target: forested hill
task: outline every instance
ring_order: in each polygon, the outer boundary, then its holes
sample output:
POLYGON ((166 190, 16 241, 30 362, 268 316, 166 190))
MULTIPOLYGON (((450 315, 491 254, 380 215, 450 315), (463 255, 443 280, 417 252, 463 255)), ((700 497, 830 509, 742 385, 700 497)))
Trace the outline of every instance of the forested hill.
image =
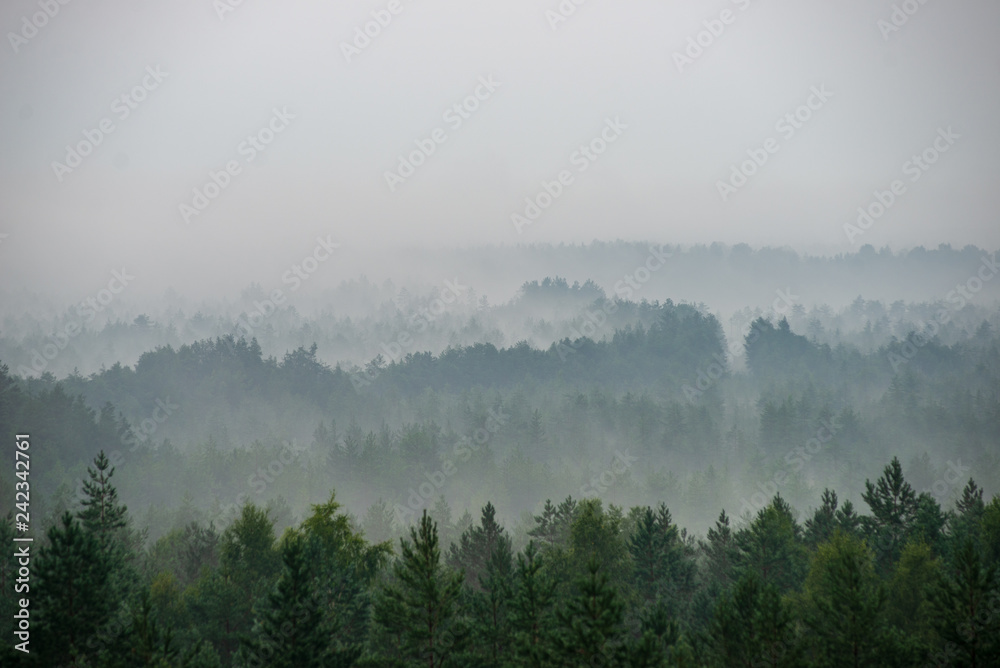
MULTIPOLYGON (((414 475, 433 474, 475 434, 488 434, 488 441, 449 482, 459 506, 473 507, 488 497, 504 511, 517 514, 550 490, 571 493, 606 468, 617 449, 643 458, 643 465, 616 478, 613 488, 638 500, 670 490, 678 516, 697 526, 711 521, 700 499, 720 504, 748 497, 778 472, 788 473, 785 493, 794 503, 809 504, 816 484, 853 490, 860 473, 894 455, 902 456, 917 483, 929 486, 951 460, 972 463, 988 490, 1000 479, 994 439, 1000 431, 1000 343, 987 322, 967 334, 949 331, 952 343, 918 333, 867 352, 845 343, 832 347, 792 330, 785 320, 756 319, 740 340, 725 340, 716 319, 689 305, 657 304, 652 325, 613 329, 599 321, 608 300, 589 310, 592 325, 542 351, 522 343, 505 349, 483 344, 452 348, 439 355, 409 352, 390 362, 378 357, 363 368, 331 366, 318 359, 315 345, 266 358, 255 340, 220 338, 146 352, 133 368, 118 364, 93 375, 24 379, 0 372, 0 423, 11 438, 16 424, 33 424, 48 446, 42 456, 54 470, 76 472, 103 447, 165 474, 122 491, 158 507, 176 505, 186 490, 170 481, 178 477, 214 491, 201 505, 232 503, 262 461, 271 461, 289 441, 309 453, 311 481, 294 486, 288 478, 270 485, 260 499, 282 497, 298 510, 333 479, 360 512, 376 499, 370 490, 383 488, 390 501, 406 500, 414 475), (818 452, 799 452, 831 418, 838 428, 818 452), (745 354, 746 372, 732 372, 731 361, 745 354)), ((54 493, 62 474, 38 482, 54 493)))

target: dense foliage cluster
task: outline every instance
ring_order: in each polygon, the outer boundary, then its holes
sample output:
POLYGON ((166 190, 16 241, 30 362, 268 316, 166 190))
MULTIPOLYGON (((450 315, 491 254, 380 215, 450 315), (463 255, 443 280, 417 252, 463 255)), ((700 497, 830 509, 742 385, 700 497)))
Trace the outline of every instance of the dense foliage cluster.
MULTIPOLYGON (((114 470, 102 452, 90 468, 82 503, 50 527, 37 555, 32 596, 33 650, 28 656, 5 647, 4 665, 208 667, 551 666, 995 666, 1000 657, 1000 496, 988 501, 971 478, 954 508, 942 509, 930 495, 913 491, 896 458, 865 488, 866 514, 826 489, 820 506, 802 523, 779 493, 747 521, 734 525, 724 510, 703 539, 677 526, 665 504, 626 509, 591 498, 546 503, 521 550, 497 519, 492 503, 450 545, 443 545, 438 525, 425 512, 398 545, 369 542, 332 496, 279 536, 268 511, 248 502, 226 528, 194 522, 167 534, 145 549, 113 485, 114 470)), ((0 599, 5 636, 12 635, 13 592, 4 586, 0 599)), ((10 555, 0 561, 0 582, 9 583, 17 567, 10 555)), ((0 539, 9 543, 14 529, 9 517, 0 524, 0 539)))

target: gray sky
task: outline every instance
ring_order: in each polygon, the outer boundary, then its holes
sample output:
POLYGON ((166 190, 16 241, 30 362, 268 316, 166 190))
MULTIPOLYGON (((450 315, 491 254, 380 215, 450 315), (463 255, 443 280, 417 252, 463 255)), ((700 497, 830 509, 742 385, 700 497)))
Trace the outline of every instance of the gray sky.
POLYGON ((558 0, 350 2, 246 0, 220 18, 217 8, 231 0, 73 0, 33 28, 23 27, 47 2, 7 0, 0 11, 0 221, 0 281, 6 288, 95 292, 115 268, 130 267, 148 288, 237 289, 252 280, 273 283, 289 265, 311 252, 318 234, 342 243, 344 276, 377 262, 380 244, 437 247, 625 238, 677 243, 724 241, 845 253, 864 243, 895 248, 942 243, 1000 247, 998 143, 1000 100, 1000 5, 993 0, 909 1, 718 0, 680 3, 657 0, 588 0, 552 29, 558 0), (844 228, 897 178, 905 188, 882 217, 850 242, 844 228), (519 233, 510 219, 565 169, 572 179, 553 203, 519 233), (724 202, 717 183, 770 139, 777 151, 724 202), (179 208, 232 160, 239 171, 203 211, 185 221, 179 208), (446 139, 392 192, 384 174, 437 130, 446 139), (115 128, 70 173, 52 166, 104 120, 115 128), (271 124, 275 108, 295 115, 250 162, 246 140, 271 124), (775 124, 809 100, 813 87, 832 92, 792 134, 775 124), (342 47, 373 19, 372 11, 392 18, 348 63, 342 47), (940 128, 954 136, 927 171, 906 171, 907 160, 933 146, 940 128), (608 119, 619 119, 615 140, 592 162, 574 151, 600 137, 608 119), (475 93, 484 97, 460 124, 445 111, 475 93), (677 58, 700 33, 706 48, 679 71, 677 58), (895 4, 917 9, 898 30, 888 31, 895 4), (146 82, 132 108, 114 100, 146 82), (490 78, 499 84, 490 94, 478 81, 490 78), (147 68, 166 73, 158 84, 147 68))

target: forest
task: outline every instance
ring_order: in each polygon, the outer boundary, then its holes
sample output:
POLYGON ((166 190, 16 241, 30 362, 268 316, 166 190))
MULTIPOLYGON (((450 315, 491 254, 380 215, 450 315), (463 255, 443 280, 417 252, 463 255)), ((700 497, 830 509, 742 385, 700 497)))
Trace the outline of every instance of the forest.
MULTIPOLYGON (((802 301, 795 287, 726 314, 696 302, 623 297, 606 283, 553 276, 522 283, 510 299, 496 304, 457 285, 446 308, 446 290, 352 282, 340 286, 336 303, 369 304, 352 313, 276 309, 255 325, 246 307, 263 299, 257 285, 244 292, 243 311, 218 304, 147 314, 118 306, 48 357, 60 339, 37 334, 64 331, 74 312, 6 316, 0 338, 0 432, 30 456, 30 546, 10 499, 29 486, 12 447, 0 477, 1 541, 30 553, 30 576, 21 571, 26 553, 8 549, 0 563, 0 615, 6 639, 30 627, 30 654, 4 644, 4 666, 1000 666, 1000 311, 983 295, 895 303, 859 297, 832 304, 802 301), (40 351, 46 368, 32 369, 31 350, 40 351)), ((931 271, 972 276, 982 253, 942 251, 881 258, 931 271)), ((853 271, 849 258, 827 267, 832 277, 853 271)))

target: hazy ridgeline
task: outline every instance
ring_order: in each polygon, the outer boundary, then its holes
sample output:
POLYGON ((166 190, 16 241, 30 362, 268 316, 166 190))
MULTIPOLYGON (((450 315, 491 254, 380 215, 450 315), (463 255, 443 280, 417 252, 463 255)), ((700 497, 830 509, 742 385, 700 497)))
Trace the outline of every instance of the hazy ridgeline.
MULTIPOLYGON (((173 292, 164 303, 114 302, 91 323, 81 322, 78 309, 6 315, 0 337, 0 359, 8 366, 3 430, 12 431, 18 417, 41 414, 51 473, 37 481, 53 514, 67 500, 57 492, 103 447, 119 466, 122 495, 136 514, 146 512, 153 537, 170 529, 181 511, 207 517, 242 500, 282 504, 288 524, 331 487, 359 519, 381 498, 405 520, 445 499, 456 519, 491 500, 512 523, 550 498, 597 496, 622 505, 665 500, 684 527, 703 532, 723 507, 735 516, 756 509, 777 490, 802 512, 818 504, 821 489, 831 485, 857 502, 863 479, 898 454, 918 489, 931 489, 958 461, 992 494, 1000 485, 996 440, 998 426, 997 283, 987 280, 958 292, 991 255, 978 249, 860 253, 832 258, 802 257, 787 251, 716 246, 686 249, 597 243, 590 246, 489 248, 442 257, 439 285, 375 283, 364 277, 313 293, 320 307, 308 312, 254 284, 236 301, 192 303, 173 292), (482 265, 496 270, 487 285, 521 285, 506 301, 491 299, 467 274, 482 278, 482 265), (512 278, 539 261, 562 267, 571 278, 512 278), (593 281, 578 272, 610 265, 627 268, 593 281), (725 304, 675 302, 711 294, 725 304), (477 265, 468 256, 518 259, 477 265), (83 331, 71 336, 58 336, 74 323, 83 331)), ((944 503, 961 490, 952 483, 934 489, 944 503)))
MULTIPOLYGON (((526 260, 506 265, 486 290, 457 272, 437 284, 352 280, 317 293, 315 309, 254 284, 235 301, 192 303, 174 292, 162 304, 113 300, 100 317, 81 316, 79 308, 7 312, 0 336, 0 430, 6 440, 30 430, 34 527, 49 531, 42 548, 39 638, 57 637, 105 662, 143 652, 172 659, 161 630, 172 627, 189 666, 250 665, 273 646, 326 647, 331 665, 404 665, 419 623, 400 612, 398 594, 417 570, 441 586, 442 639, 454 665, 572 665, 575 622, 595 599, 608 607, 580 646, 600 638, 601 665, 729 665, 741 651, 793 666, 849 645, 887 667, 969 649, 996 655, 992 641, 967 641, 969 627, 988 635, 1000 622, 1000 611, 961 621, 961 586, 975 587, 982 606, 1000 606, 1000 585, 988 569, 1000 551, 1000 431, 1000 316, 992 255, 975 249, 802 258, 783 251, 595 244, 589 247, 476 251, 526 260), (597 281, 575 273, 521 281, 506 300, 490 296, 538 254, 633 267, 597 281), (97 600, 63 637, 61 593, 45 583, 96 562, 74 581, 97 600), (831 632, 837 604, 871 616, 864 629, 831 632), (313 617, 293 643, 280 621, 305 610, 313 617), (537 637, 514 631, 533 613, 547 630, 537 637), (555 598, 531 602, 527 593, 536 576, 555 598), (766 637, 733 637, 765 619, 766 637), (885 281, 853 293, 860 276, 885 281), (696 278, 672 264, 702 266, 696 278), (99 497, 113 520, 91 509, 99 497)), ((0 498, 14 498, 13 466, 0 472, 0 498)))

